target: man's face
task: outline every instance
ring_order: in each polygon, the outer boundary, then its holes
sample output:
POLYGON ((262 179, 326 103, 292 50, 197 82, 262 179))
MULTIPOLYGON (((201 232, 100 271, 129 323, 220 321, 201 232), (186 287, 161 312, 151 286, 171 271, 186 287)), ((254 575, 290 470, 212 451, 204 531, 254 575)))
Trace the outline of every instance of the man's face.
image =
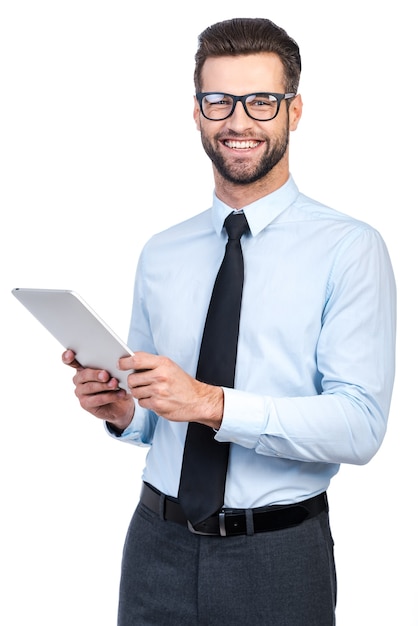
MULTIPOLYGON (((287 168, 287 149, 289 137, 289 115, 286 102, 281 101, 278 115, 273 120, 267 121, 258 121, 251 118, 245 112, 241 102, 237 102, 233 115, 225 120, 219 121, 208 120, 201 115, 198 103, 195 104, 194 117, 201 134, 202 145, 220 176, 229 182, 240 185, 250 184, 263 178, 285 159, 287 168)), ((285 93, 283 65, 275 53, 260 53, 234 57, 207 58, 202 69, 202 91, 240 95, 264 92, 285 93)), ((296 128, 297 123, 292 120, 291 124, 296 128)))

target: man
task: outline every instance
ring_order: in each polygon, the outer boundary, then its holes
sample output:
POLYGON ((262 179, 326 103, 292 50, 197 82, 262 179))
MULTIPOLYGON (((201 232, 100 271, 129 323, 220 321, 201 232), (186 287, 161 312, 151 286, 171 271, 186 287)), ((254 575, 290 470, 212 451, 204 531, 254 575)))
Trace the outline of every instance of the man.
MULTIPOLYGON (((212 208, 153 237, 143 249, 137 271, 129 343, 135 355, 120 360, 120 370, 135 369, 129 380, 131 394, 126 394, 105 371, 79 368, 72 351, 64 352, 64 362, 78 368, 74 380, 81 407, 106 422, 110 433, 121 440, 150 447, 143 476, 144 489, 125 541, 120 592, 119 625, 236 625, 327 626, 335 623, 336 585, 333 550, 325 491, 342 463, 365 464, 376 454, 385 434, 394 377, 395 309, 395 284, 385 243, 373 228, 301 195, 289 171, 289 132, 296 130, 302 113, 302 99, 297 92, 301 65, 298 46, 282 29, 265 19, 233 19, 213 25, 201 34, 196 56, 194 117, 205 150, 213 164, 215 188, 212 208), (234 384, 215 384, 195 374, 209 301, 228 238, 223 223, 230 213, 244 214, 249 228, 241 237, 244 277, 234 384), (216 450, 227 449, 229 461, 221 507, 202 521, 188 517, 186 501, 211 458, 197 468, 187 488, 182 481, 186 473, 185 442, 189 425, 203 424, 216 450)), ((206 505, 205 485, 195 497, 206 505)))

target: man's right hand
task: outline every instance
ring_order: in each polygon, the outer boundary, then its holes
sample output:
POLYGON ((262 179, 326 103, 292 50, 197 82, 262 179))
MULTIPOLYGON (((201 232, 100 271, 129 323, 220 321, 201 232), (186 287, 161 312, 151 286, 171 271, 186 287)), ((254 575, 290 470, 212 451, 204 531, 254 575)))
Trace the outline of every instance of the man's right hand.
POLYGON ((104 370, 87 368, 82 367, 76 359, 75 353, 70 350, 66 350, 62 356, 63 363, 77 370, 73 378, 73 382, 75 386, 75 394, 79 401, 82 408, 98 418, 108 422, 118 429, 119 431, 123 431, 131 423, 134 413, 134 400, 132 396, 123 389, 119 388, 117 379, 110 376, 108 372, 104 370))

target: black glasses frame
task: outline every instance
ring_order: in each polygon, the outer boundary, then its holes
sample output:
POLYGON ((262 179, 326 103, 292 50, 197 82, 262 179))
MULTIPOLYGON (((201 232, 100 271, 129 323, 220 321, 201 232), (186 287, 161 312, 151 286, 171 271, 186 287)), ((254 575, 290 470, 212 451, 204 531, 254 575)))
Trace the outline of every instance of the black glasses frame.
POLYGON ((277 116, 280 108, 280 104, 282 100, 286 100, 295 97, 296 93, 287 93, 261 92, 251 93, 240 96, 214 91, 216 92, 200 92, 196 93, 196 98, 199 104, 202 115, 207 119, 211 121, 222 121, 233 115, 237 102, 241 102, 243 106, 245 113, 252 119, 263 122, 264 121, 270 121, 277 116), (275 97, 277 101, 277 109, 275 114, 271 117, 267 119, 259 119, 250 114, 247 108, 246 101, 250 96, 270 96, 270 95, 275 97), (214 119, 207 116, 203 109, 203 101, 204 97, 214 95, 227 96, 233 100, 231 111, 224 117, 214 119))

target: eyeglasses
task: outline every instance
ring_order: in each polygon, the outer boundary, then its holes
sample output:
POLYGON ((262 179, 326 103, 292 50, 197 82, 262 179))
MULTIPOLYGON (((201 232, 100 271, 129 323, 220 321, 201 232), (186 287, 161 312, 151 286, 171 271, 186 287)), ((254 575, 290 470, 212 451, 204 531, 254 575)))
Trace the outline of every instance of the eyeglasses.
POLYGON ((269 93, 265 92, 248 94, 240 96, 230 94, 214 92, 202 92, 196 94, 202 114, 206 119, 214 121, 221 121, 226 119, 231 116, 234 112, 237 102, 241 102, 246 113, 251 118, 258 121, 269 121, 275 118, 278 114, 281 101, 292 98, 297 94, 293 93, 269 93))

